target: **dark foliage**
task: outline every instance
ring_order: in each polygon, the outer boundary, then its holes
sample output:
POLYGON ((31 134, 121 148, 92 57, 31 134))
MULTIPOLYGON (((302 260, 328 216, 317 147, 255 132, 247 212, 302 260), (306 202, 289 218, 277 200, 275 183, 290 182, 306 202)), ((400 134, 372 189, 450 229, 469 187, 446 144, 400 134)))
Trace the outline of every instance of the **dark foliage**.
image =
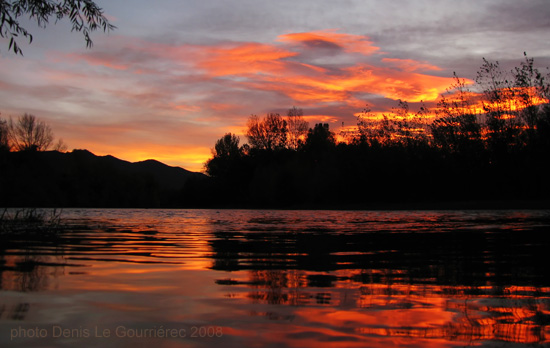
MULTIPOLYGON (((207 170, 215 170, 216 175, 201 183, 212 195, 212 205, 225 206, 299 208, 358 208, 402 205, 407 207, 426 206, 436 207, 443 202, 466 202, 459 205, 467 207, 467 202, 523 201, 548 203, 550 196, 550 182, 547 170, 550 153, 550 108, 548 101, 550 88, 546 78, 533 65, 533 59, 526 57, 519 67, 507 73, 501 70, 497 64, 485 60, 477 79, 478 92, 469 91, 464 80, 455 76, 455 82, 440 100, 435 111, 430 111, 424 105, 417 114, 410 112, 408 103, 401 101, 393 113, 376 120, 368 109, 358 120, 358 131, 348 142, 337 144, 328 124, 318 124, 309 130, 304 141, 297 146, 286 143, 286 126, 278 115, 270 114, 263 122, 254 116, 248 123, 250 147, 243 146, 237 156, 216 156, 206 164, 207 170), (211 164, 223 160, 226 173, 211 164), (269 119, 276 125, 268 128, 269 119), (428 122, 429 114, 436 117, 428 122)), ((233 135, 232 144, 239 143, 233 135)))

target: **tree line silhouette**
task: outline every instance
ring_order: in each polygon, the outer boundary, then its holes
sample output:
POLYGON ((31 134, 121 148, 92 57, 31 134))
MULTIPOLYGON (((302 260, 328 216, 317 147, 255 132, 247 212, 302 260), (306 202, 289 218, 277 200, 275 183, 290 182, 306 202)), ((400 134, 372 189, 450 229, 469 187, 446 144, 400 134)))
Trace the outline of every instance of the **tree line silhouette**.
POLYGON ((189 182, 182 195, 184 205, 203 205, 255 207, 375 207, 379 204, 391 203, 414 204, 421 203, 518 200, 543 201, 549 199, 550 187, 547 170, 550 151, 550 74, 544 75, 534 65, 534 59, 526 56, 523 62, 511 71, 505 71, 498 63, 484 59, 473 86, 455 74, 453 83, 431 110, 424 105, 416 112, 411 111, 406 101, 400 101, 392 112, 379 116, 366 108, 357 119, 357 127, 341 134, 345 141, 337 141, 337 135, 325 124, 315 124, 311 129, 303 117, 303 111, 295 107, 289 110, 286 117, 271 112, 263 118, 253 115, 247 120, 246 143, 242 145, 238 135, 227 133, 216 142, 210 159, 205 163, 205 172, 210 176, 189 182))

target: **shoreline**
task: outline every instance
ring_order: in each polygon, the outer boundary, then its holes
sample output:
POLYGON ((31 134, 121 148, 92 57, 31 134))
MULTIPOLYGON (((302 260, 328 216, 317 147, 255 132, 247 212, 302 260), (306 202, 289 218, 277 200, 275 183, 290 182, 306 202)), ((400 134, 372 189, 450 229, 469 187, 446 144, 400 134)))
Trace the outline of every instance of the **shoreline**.
POLYGON ((45 206, 40 206, 0 207, 0 209, 57 209, 61 210, 66 209, 142 209, 147 210, 162 209, 171 210, 192 209, 245 210, 313 210, 326 211, 330 210, 341 211, 358 211, 362 210, 369 211, 382 211, 391 210, 400 211, 409 210, 413 211, 432 210, 546 210, 550 209, 550 200, 475 200, 470 201, 429 201, 407 202, 375 202, 363 204, 317 204, 305 204, 284 206, 268 205, 218 205, 214 204, 210 205, 184 206, 151 207, 135 206, 67 206, 63 207, 45 206))

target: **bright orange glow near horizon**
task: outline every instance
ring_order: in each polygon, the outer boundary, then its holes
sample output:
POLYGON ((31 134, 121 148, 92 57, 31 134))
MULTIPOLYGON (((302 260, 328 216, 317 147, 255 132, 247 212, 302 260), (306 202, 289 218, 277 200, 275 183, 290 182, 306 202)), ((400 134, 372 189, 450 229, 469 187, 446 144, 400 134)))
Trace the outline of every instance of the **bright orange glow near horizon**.
POLYGON ((109 154, 122 159, 132 162, 138 162, 148 160, 156 160, 167 165, 181 167, 187 170, 195 172, 202 172, 204 169, 204 164, 207 159, 211 157, 211 152, 210 148, 191 149, 185 148, 159 147, 155 149, 146 148, 142 149, 133 149, 117 151, 116 149, 111 151, 104 151, 98 154, 105 155, 109 154))
MULTIPOLYGON (((73 149, 86 149, 98 156, 103 156, 110 155, 129 162, 139 162, 147 160, 155 160, 170 166, 182 167, 187 170, 195 172, 202 172, 204 169, 204 164, 207 159, 211 157, 211 147, 176 146, 155 144, 153 143, 140 146, 138 144, 130 145, 121 144, 119 145, 112 145, 101 143, 82 143, 83 146, 79 148, 71 147, 69 151, 73 149)), ((67 142, 70 144, 74 143, 74 140, 68 138, 67 142)))

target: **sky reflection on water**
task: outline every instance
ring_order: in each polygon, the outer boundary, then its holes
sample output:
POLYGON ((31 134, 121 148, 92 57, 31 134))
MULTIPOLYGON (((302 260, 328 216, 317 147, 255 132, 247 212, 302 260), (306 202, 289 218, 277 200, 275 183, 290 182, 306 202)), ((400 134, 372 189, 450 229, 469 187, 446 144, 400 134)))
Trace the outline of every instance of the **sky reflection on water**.
POLYGON ((550 271, 546 265, 550 242, 550 211, 319 211, 179 210, 71 210, 62 212, 66 225, 54 236, 8 234, 0 247, 0 346, 71 346, 75 345, 117 347, 154 346, 295 347, 386 347, 391 346, 412 347, 499 346, 521 347, 550 345, 550 271), (185 330, 185 337, 151 337, 151 332, 166 330, 185 330), (46 337, 30 337, 33 329, 42 330, 46 337), (145 337, 128 337, 127 331, 136 335, 145 333, 145 337), (109 338, 96 334, 110 332, 109 338))

